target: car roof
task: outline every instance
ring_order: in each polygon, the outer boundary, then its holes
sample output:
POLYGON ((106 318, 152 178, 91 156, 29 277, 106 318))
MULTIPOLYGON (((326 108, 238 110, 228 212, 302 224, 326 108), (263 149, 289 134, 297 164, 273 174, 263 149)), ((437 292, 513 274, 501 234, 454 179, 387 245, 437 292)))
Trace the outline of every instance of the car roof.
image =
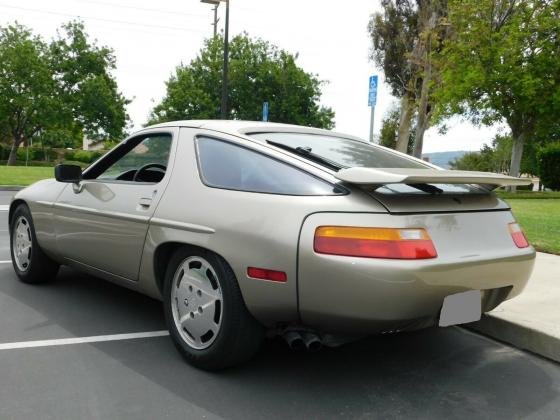
POLYGON ((257 121, 231 120, 179 120, 152 125, 144 128, 146 129, 172 127, 179 127, 200 128, 233 134, 245 134, 253 132, 264 132, 268 131, 277 132, 294 132, 314 134, 319 134, 331 136, 337 136, 360 141, 365 142, 364 139, 354 136, 335 132, 328 130, 311 127, 288 124, 257 121))

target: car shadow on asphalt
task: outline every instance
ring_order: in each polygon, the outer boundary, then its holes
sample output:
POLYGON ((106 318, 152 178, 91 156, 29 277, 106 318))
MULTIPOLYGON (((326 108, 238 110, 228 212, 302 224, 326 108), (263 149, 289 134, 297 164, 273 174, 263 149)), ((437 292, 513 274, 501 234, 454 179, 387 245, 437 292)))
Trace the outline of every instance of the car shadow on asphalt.
POLYGON ((418 418, 523 418, 542 410, 550 401, 558 401, 560 378, 557 369, 554 379, 546 371, 548 362, 454 328, 434 329, 390 336, 368 338, 334 349, 324 349, 316 353, 295 353, 279 340, 268 342, 258 356, 247 364, 218 373, 210 373, 193 369, 184 362, 167 338, 152 344, 135 345, 133 350, 112 344, 98 343, 97 347, 130 368, 191 403, 224 418, 329 418, 333 417, 418 418))
POLYGON ((55 281, 46 284, 30 285, 19 282, 11 266, 7 264, 0 268, 0 298, 0 341, 5 342, 54 338, 63 338, 67 336, 89 336, 159 330, 166 329, 160 302, 124 288, 62 266, 55 281), (1 321, 2 317, 9 317, 11 321, 7 324, 1 321), (50 335, 68 332, 62 337, 50 335))
MULTIPOLYGON (((193 368, 184 362, 167 337, 90 344, 111 358, 190 403, 222 417, 231 418, 269 417, 273 418, 300 417, 325 418, 336 417, 376 417, 385 418, 404 417, 427 418, 441 417, 518 418, 537 413, 548 418, 547 410, 559 410, 546 404, 559 398, 560 376, 558 365, 456 328, 445 328, 368 338, 334 349, 326 348, 316 353, 299 353, 291 351, 281 340, 268 341, 260 353, 249 363, 218 373, 208 373, 193 368)), ((109 283, 65 269, 54 284, 36 287, 20 284, 14 277, 0 283, 0 292, 8 295, 42 315, 44 322, 56 324, 77 336, 164 329, 161 304, 157 301, 109 283)))

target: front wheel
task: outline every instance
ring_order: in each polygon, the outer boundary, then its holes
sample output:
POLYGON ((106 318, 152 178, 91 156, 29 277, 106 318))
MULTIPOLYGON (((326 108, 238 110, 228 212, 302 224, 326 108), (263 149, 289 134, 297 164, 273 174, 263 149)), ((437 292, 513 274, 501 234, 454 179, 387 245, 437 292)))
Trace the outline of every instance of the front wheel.
POLYGON ((35 284, 48 282, 55 278, 59 268, 59 265, 45 254, 40 247, 37 241, 32 218, 28 207, 24 204, 20 204, 14 211, 10 223, 10 248, 12 261, 14 269, 19 279, 25 283, 35 284))
POLYGON ((189 363, 197 367, 208 370, 222 369, 248 360, 258 351, 264 336, 263 327, 254 319, 245 306, 235 275, 225 260, 219 256, 207 251, 185 247, 176 251, 171 258, 166 274, 164 294, 164 305, 167 324, 172 338, 175 345, 189 363))

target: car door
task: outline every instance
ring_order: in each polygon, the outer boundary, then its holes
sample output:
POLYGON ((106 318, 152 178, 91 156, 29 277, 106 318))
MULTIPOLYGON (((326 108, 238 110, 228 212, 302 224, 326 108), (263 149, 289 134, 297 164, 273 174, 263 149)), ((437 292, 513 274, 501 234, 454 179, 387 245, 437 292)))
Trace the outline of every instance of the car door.
POLYGON ((86 265, 131 280, 137 280, 139 267, 149 222, 168 182, 170 175, 178 129, 173 128, 161 130, 147 130, 126 140, 85 171, 79 185, 68 185, 54 204, 54 218, 57 247, 61 255, 71 261, 86 265))

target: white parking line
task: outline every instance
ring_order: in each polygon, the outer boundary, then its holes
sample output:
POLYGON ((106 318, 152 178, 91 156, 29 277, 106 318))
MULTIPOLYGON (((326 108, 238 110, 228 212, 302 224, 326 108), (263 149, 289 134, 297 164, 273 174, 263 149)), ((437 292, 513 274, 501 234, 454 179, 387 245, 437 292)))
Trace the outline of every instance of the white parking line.
POLYGON ((27 348, 44 347, 78 344, 101 342, 125 340, 158 337, 170 335, 167 330, 158 331, 118 334, 83 337, 78 337, 58 339, 4 343, 0 343, 0 350, 6 350, 27 348))
POLYGON ((9 205, 0 205, 0 211, 8 211, 9 209, 9 205))
POLYGON ((10 260, 2 260, 1 262, 0 260, 0 264, 8 264, 13 262, 10 260))

